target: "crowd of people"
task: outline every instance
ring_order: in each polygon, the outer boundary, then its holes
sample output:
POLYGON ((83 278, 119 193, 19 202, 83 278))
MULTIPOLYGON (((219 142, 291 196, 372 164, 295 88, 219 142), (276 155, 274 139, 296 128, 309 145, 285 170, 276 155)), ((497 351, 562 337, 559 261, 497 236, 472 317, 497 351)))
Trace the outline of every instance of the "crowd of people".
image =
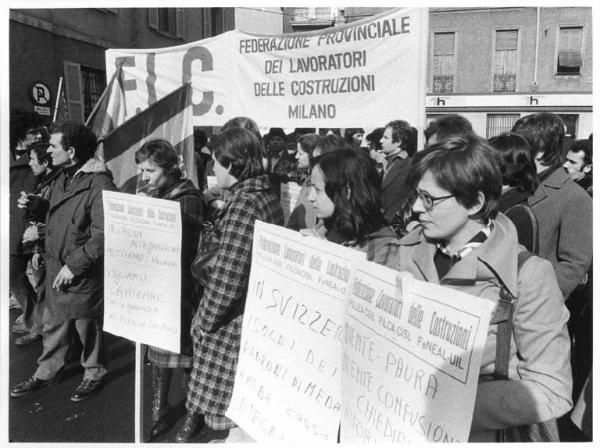
POLYGON ((592 136, 565 146, 565 125, 554 113, 537 113, 521 117, 510 131, 487 139, 477 136, 467 118, 452 114, 430 122, 424 133, 424 148, 419 148, 417 130, 404 120, 393 120, 365 135, 364 129, 298 129, 287 135, 282 128, 272 128, 263 137, 255 120, 243 116, 232 119, 210 138, 200 131, 195 133, 199 188, 183 176, 179 156, 170 141, 147 140, 135 154, 138 174, 121 186, 116 186, 106 165, 94 156, 98 141, 92 130, 78 123, 53 124, 48 132, 32 114, 16 114, 11 121, 10 293, 22 313, 11 330, 22 335, 14 342, 20 345, 43 341, 37 371, 11 388, 11 397, 28 395, 56 380, 70 353, 79 346, 84 377, 69 399, 79 402, 99 392, 106 369, 102 338, 103 280, 103 225, 102 190, 119 191, 179 201, 182 216, 181 293, 181 353, 174 353, 148 346, 146 355, 152 371, 152 424, 148 434, 149 441, 168 428, 168 394, 173 374, 181 374, 187 386, 186 413, 174 439, 186 443, 205 425, 215 430, 229 430, 228 442, 250 440, 243 430, 225 415, 233 391, 250 270, 255 219, 282 226, 365 252, 368 259, 428 282, 438 283, 492 301, 495 305, 484 349, 470 437, 471 441, 519 440, 514 429, 541 426, 548 441, 559 441, 557 419, 567 414, 582 395, 590 392, 592 359, 592 136), (297 203, 286 223, 279 199, 282 185, 291 181, 301 186, 297 203))

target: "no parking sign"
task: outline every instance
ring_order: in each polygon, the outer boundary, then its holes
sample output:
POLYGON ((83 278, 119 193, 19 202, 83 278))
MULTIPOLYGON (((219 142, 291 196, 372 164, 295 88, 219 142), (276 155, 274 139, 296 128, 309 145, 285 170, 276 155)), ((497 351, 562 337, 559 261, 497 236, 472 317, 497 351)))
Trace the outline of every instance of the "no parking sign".
POLYGON ((29 91, 31 100, 34 104, 34 110, 41 115, 50 116, 50 109, 51 93, 49 88, 44 82, 38 81, 31 85, 29 91))

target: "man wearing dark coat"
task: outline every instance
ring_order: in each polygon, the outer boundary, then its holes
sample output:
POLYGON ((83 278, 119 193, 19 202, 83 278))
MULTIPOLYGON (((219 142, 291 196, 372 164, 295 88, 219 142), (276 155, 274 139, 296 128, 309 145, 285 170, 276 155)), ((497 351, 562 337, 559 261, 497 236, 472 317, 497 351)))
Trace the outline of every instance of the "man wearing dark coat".
POLYGON ((85 370, 83 380, 70 397, 71 401, 77 402, 86 399, 98 391, 107 372, 104 363, 102 338, 104 222, 102 198, 102 190, 116 191, 112 178, 103 163, 93 158, 97 140, 92 130, 81 124, 67 122, 56 126, 52 130, 48 151, 56 168, 60 168, 61 172, 52 184, 46 221, 45 259, 46 267, 46 306, 43 316, 43 351, 38 361, 38 368, 30 378, 14 386, 11 390, 11 397, 18 397, 29 394, 53 382, 65 363, 69 345, 69 328, 74 325, 82 345, 81 364, 85 370))
POLYGON ((385 219, 389 224, 393 220, 396 214, 402 207, 409 194, 409 190, 405 184, 406 179, 408 175, 412 155, 416 150, 416 146, 413 142, 414 138, 411 126, 405 120, 394 120, 387 124, 380 142, 387 161, 382 180, 381 199, 385 219))

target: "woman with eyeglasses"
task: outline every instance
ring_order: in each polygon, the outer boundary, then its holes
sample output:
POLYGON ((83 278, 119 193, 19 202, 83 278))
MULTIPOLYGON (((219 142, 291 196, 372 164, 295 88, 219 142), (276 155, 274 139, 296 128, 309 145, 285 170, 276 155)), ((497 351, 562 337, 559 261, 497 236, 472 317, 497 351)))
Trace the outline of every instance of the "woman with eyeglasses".
POLYGON ((444 140, 422 152, 412 167, 412 182, 418 195, 412 209, 419 216, 419 226, 395 243, 385 264, 400 271, 408 271, 417 279, 440 284, 491 301, 496 304, 488 331, 482 362, 470 437, 470 441, 500 441, 500 430, 549 421, 547 427, 556 430, 554 419, 565 414, 571 407, 571 374, 569 360, 570 344, 566 326, 568 314, 550 261, 532 255, 526 258, 518 272, 518 255, 523 249, 518 243, 515 227, 505 215, 494 212, 502 189, 502 178, 496 153, 484 140, 474 136, 444 140), (504 320, 499 306, 500 292, 503 285, 517 300, 513 309, 507 380, 499 380, 496 363, 496 337, 499 323, 504 320))
POLYGON ((315 159, 311 171, 311 185, 308 197, 320 222, 312 233, 333 242, 366 251, 370 260, 380 247, 395 238, 396 234, 386 223, 382 214, 380 197, 381 181, 376 169, 375 163, 364 151, 353 149, 339 149, 322 155, 315 159))

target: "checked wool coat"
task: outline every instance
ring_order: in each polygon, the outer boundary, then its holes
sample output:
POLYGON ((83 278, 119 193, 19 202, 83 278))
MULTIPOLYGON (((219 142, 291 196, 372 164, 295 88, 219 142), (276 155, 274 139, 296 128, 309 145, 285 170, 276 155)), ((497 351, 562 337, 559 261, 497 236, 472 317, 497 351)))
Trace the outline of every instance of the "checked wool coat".
POLYGON ((234 383, 241 338, 241 329, 250 272, 254 226, 256 219, 272 224, 283 225, 283 214, 277 197, 271 187, 267 174, 241 181, 231 187, 230 194, 217 223, 220 244, 214 270, 201 298, 199 306, 192 323, 192 336, 194 343, 194 357, 186 405, 189 411, 206 415, 224 415, 229 405, 234 383))

